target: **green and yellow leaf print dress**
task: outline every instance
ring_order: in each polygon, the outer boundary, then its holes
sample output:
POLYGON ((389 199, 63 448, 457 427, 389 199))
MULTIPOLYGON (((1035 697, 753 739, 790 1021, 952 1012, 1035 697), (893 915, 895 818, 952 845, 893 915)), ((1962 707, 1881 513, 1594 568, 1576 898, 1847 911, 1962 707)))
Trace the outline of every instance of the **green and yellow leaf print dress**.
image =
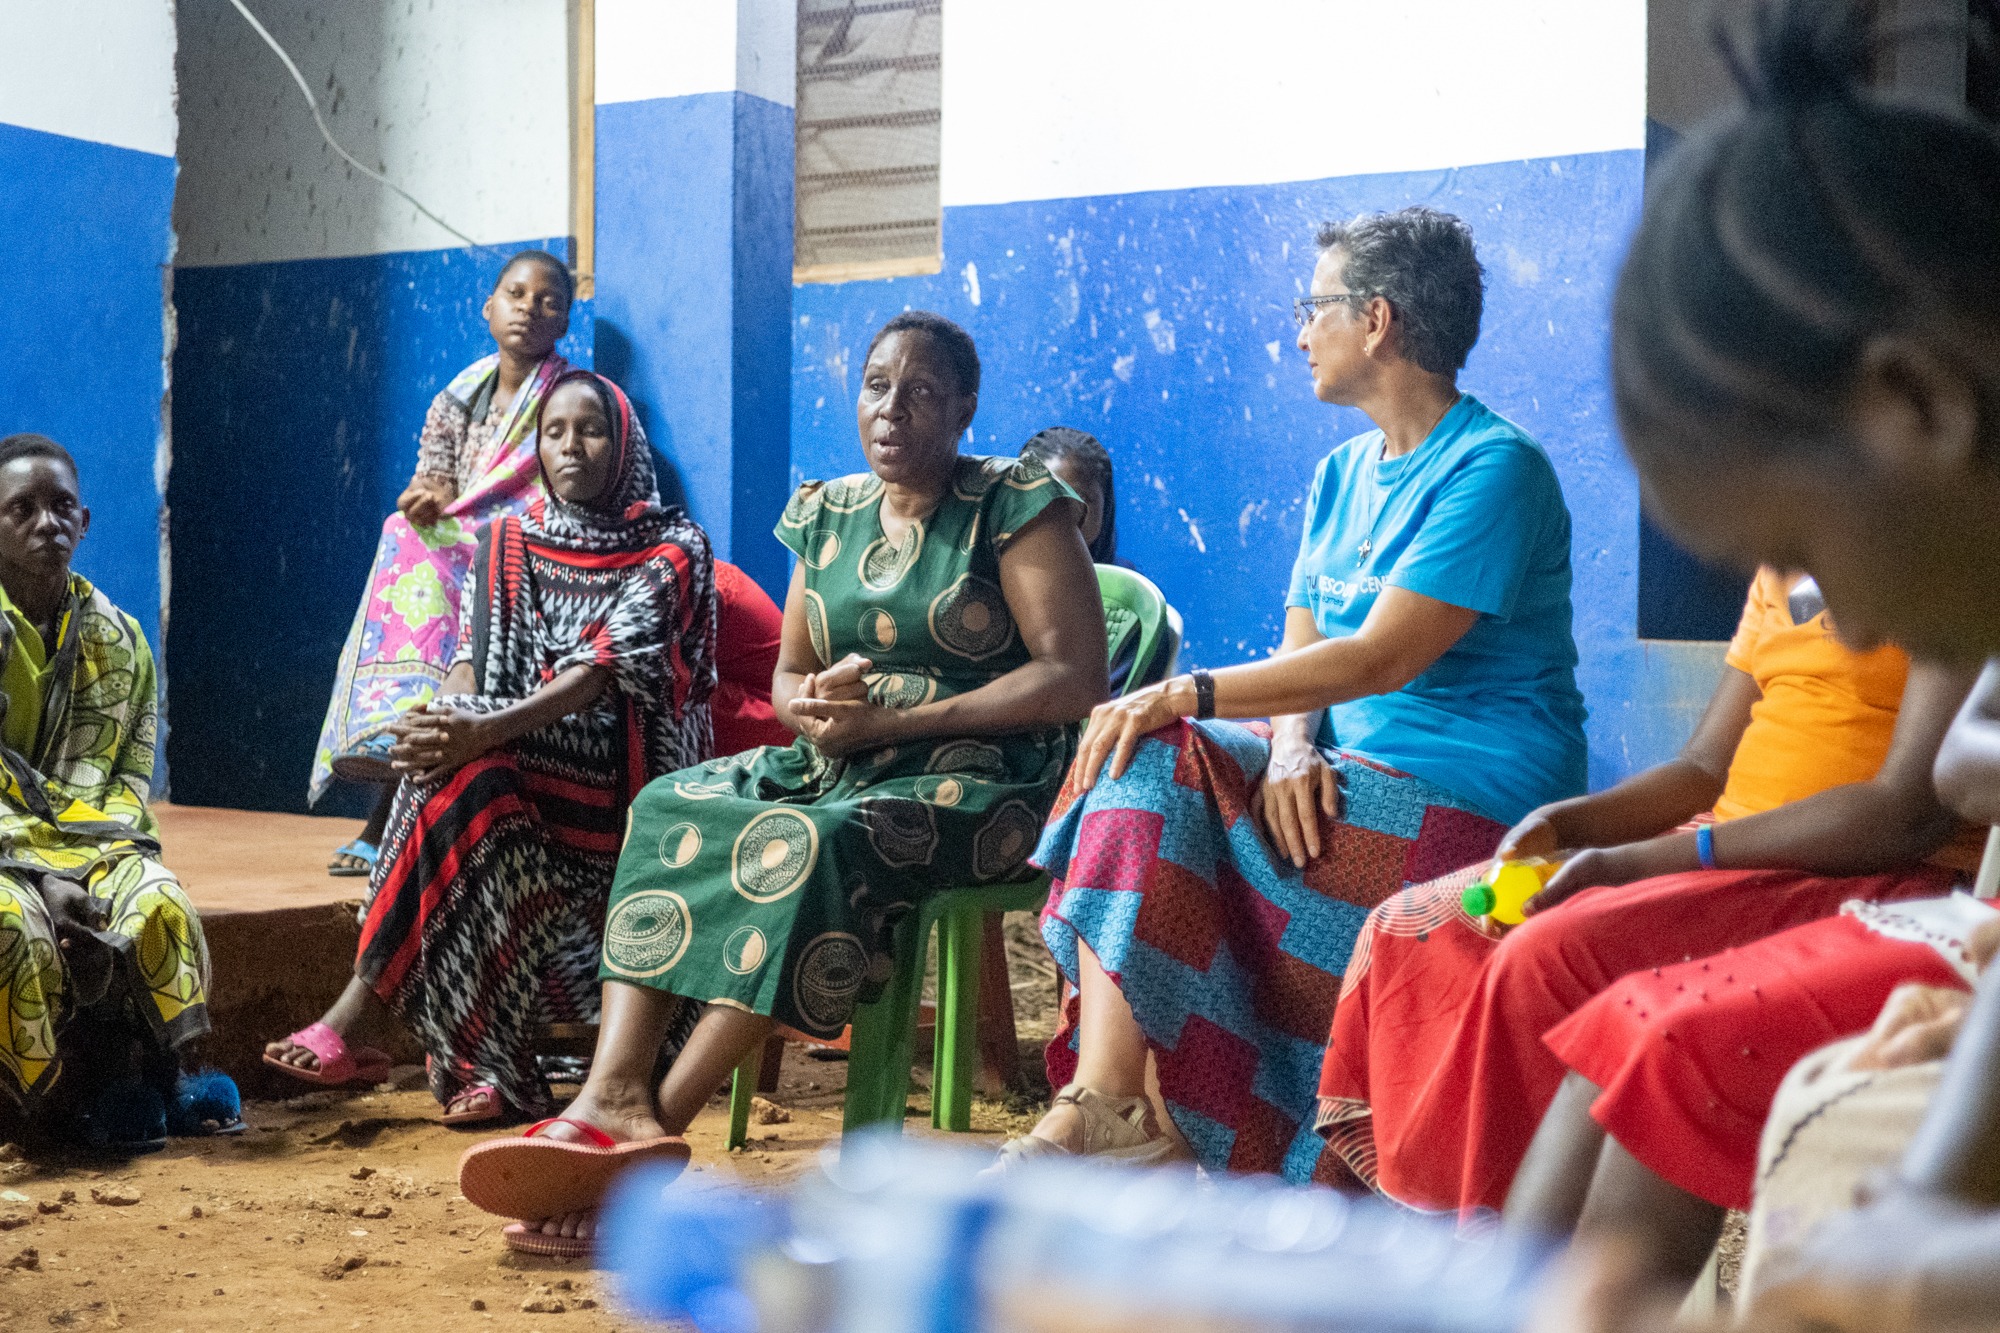
MULTIPOLYGON (((1075 727, 986 736, 943 737, 830 759, 802 737, 788 748, 764 747, 671 774, 647 786, 634 803, 606 922, 602 977, 765 1014, 811 1035, 837 1035, 859 999, 871 998, 889 978, 892 929, 928 892, 1019 879, 1073 755, 1075 727)), ((950 490, 935 512, 892 545, 878 521, 884 486, 872 473, 803 485, 788 505, 775 534, 803 560, 810 639, 823 667, 855 651, 873 660, 869 698, 889 707, 909 707, 976 689, 1030 661, 999 585, 999 556, 1017 532, 1053 503, 1081 504, 1038 460, 961 457, 950 490)))
POLYGON ((80 575, 73 573, 54 648, 45 661, 44 691, 38 701, 19 682, 17 654, 42 657, 40 636, 0 594, 0 673, 10 684, 0 695, 0 728, 23 741, 24 749, 0 740, 0 1095, 32 1111, 60 1074, 57 1036, 72 1015, 86 1007, 127 1018, 136 1037, 158 1049, 172 1049, 208 1032, 209 958, 199 919, 174 875, 160 862, 156 822, 149 807, 159 712, 154 658, 140 625, 80 575), (104 927, 66 951, 36 883, 47 872, 84 885, 104 911, 104 927), (84 979, 75 975, 79 961, 95 962, 84 979))

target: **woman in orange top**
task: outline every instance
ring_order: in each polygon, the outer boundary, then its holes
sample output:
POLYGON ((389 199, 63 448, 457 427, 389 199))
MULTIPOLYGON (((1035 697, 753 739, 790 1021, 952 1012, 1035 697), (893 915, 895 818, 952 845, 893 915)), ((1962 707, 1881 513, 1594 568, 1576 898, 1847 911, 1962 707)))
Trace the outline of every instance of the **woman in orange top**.
POLYGON ((1459 894, 1483 866, 1403 891, 1370 914, 1344 981, 1322 1072, 1320 1130, 1363 1182, 1413 1206, 1469 1210, 1500 1207, 1537 1126, 1567 1071, 1542 1037, 1624 974, 1715 953, 1836 912, 1845 901, 1934 896, 1949 889, 1956 865, 1976 864, 1978 842, 1952 839, 1957 825, 1938 803, 1929 774, 1942 736, 1971 682, 1967 676, 1911 663, 1894 647, 1856 653, 1839 644, 1812 581, 1765 571, 1756 579, 1712 701, 1682 755, 1601 792, 1548 805, 1528 815, 1502 840, 1502 857, 1568 855, 1567 862, 1529 906, 1527 922, 1505 934, 1462 910, 1459 894))

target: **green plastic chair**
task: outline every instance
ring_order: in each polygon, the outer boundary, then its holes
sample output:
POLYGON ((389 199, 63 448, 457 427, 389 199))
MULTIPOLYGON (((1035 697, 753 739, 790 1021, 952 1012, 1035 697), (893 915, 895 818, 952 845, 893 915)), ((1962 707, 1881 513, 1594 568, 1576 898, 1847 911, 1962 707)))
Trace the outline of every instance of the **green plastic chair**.
MULTIPOLYGON (((875 1002, 856 1006, 851 1025, 843 1134, 879 1124, 900 1128, 906 1112, 926 956, 933 927, 939 931, 938 997, 933 1052, 932 1127, 955 1132, 969 1131, 972 1090, 978 1067, 977 1026, 983 919, 988 912, 1037 911, 1046 903, 1052 885, 1046 873, 1018 883, 945 889, 933 894, 898 924, 891 944, 896 966, 884 992, 875 1002)), ((1108 648, 1115 654, 1127 635, 1138 634, 1138 646, 1126 684, 1127 690, 1167 677, 1174 669, 1182 636, 1182 620, 1151 581, 1127 568, 1100 565, 1095 568, 1106 612, 1108 648)), ((763 1053, 761 1045, 748 1053, 733 1074, 727 1147, 744 1146, 763 1053)))
POLYGON ((1182 637, 1182 619, 1155 584, 1136 571, 1118 566, 1098 565, 1095 569, 1107 620, 1107 651, 1114 660, 1131 635, 1138 635, 1138 648, 1125 685, 1125 692, 1162 680, 1173 673, 1182 637))

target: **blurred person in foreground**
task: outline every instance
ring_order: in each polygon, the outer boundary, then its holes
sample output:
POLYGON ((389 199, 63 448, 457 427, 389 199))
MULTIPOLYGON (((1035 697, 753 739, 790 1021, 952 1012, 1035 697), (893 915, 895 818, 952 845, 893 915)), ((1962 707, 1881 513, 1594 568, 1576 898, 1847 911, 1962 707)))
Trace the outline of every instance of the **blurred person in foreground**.
MULTIPOLYGON (((1746 566, 1763 562, 1812 571, 1845 635, 1859 646, 1891 638, 1929 659, 1966 664, 2000 653, 2000 141, 1991 132, 1992 4, 1975 9, 1967 116, 1911 107, 1864 90, 1879 48, 1874 6, 1851 0, 1796 0, 1760 9, 1751 50, 1732 59, 1748 105, 1685 143, 1654 179, 1614 306, 1614 381, 1623 432, 1655 512, 1698 554, 1746 566)), ((1993 1327, 2000 1308, 2000 974, 1989 967, 1966 1002, 1906 990, 1892 997, 1874 1033, 1804 1060, 1781 1091, 1763 1143, 1745 1318, 1756 1329, 1937 1329, 1993 1327), (1840 1161, 1830 1138, 1814 1151, 1796 1131, 1854 1126, 1872 1114, 1877 1158, 1896 1165, 1772 1254, 1772 1196, 1789 1174, 1830 1175, 1840 1161), (1936 1090, 1910 1089, 1907 1078, 1863 1079, 1839 1098, 1797 1113, 1803 1083, 1927 1067, 1936 1090)), ((1538 1328, 1664 1328, 1680 1293, 1658 1288, 1643 1220, 1592 1228, 1538 1328)), ((1939 752, 1938 791, 1963 817, 2000 820, 2000 686, 1990 665, 1939 752)))

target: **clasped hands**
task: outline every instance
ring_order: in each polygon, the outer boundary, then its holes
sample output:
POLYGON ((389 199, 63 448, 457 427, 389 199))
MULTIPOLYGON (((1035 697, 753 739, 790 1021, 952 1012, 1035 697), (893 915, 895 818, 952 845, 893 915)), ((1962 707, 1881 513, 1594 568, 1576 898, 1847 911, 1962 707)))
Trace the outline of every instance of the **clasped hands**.
POLYGON ((445 776, 498 744, 489 731, 490 716, 451 706, 434 699, 400 716, 387 728, 395 740, 389 752, 391 766, 398 773, 418 781, 432 781, 445 776))
POLYGON ((412 525, 420 527, 434 525, 442 517, 444 509, 457 498, 453 486, 444 478, 428 475, 420 475, 414 478, 399 498, 396 507, 412 525))
POLYGON ((871 660, 858 654, 850 654, 826 669, 805 675, 789 706, 798 732, 828 757, 839 758, 894 742, 899 711, 870 702, 864 676, 874 668, 871 660))

